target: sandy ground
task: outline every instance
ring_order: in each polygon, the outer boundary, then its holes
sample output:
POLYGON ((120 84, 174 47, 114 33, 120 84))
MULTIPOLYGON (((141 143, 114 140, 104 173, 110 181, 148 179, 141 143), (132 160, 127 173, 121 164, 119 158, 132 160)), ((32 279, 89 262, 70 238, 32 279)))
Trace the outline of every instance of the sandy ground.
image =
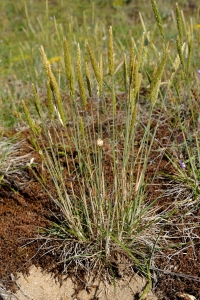
MULTIPOLYGON (((75 286, 71 279, 68 279, 60 286, 51 275, 52 274, 43 273, 40 268, 37 268, 33 265, 30 270, 30 274, 26 277, 19 273, 19 277, 17 281, 18 290, 16 294, 12 294, 8 295, 5 291, 0 294, 0 300, 17 300, 15 299, 24 300, 72 300, 109 300, 113 299, 118 300, 130 300, 137 299, 144 289, 146 284, 146 280, 138 275, 136 274, 131 278, 126 277, 116 282, 116 286, 106 283, 102 283, 97 282, 93 283, 91 287, 89 287, 90 293, 85 290, 80 291, 78 294, 75 294, 75 286)), ((150 290, 144 299, 149 300, 156 300, 156 298, 150 290)))

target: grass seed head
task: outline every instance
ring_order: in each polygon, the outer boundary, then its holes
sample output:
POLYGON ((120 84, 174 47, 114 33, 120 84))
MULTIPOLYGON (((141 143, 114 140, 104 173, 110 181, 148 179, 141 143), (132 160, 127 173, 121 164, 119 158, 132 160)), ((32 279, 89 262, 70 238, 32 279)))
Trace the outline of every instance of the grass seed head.
POLYGON ((54 93, 56 100, 58 110, 60 117, 62 121, 61 123, 65 124, 66 122, 66 118, 62 102, 62 100, 59 88, 54 75, 51 69, 50 63, 48 61, 47 66, 48 74, 51 88, 53 93, 54 93))
POLYGON ((145 33, 143 33, 142 38, 141 38, 138 52, 137 56, 138 66, 140 67, 142 60, 143 56, 144 44, 145 33))
POLYGON ((47 91, 47 95, 48 107, 50 119, 53 119, 54 105, 53 101, 52 92, 50 85, 50 81, 48 80, 46 85, 47 91))
POLYGON ((151 0, 151 2, 153 10, 157 24, 158 27, 160 31, 161 35, 163 39, 164 40, 165 40, 165 36, 162 24, 162 20, 160 14, 155 0, 151 0))
POLYGON ((132 83, 133 73, 135 61, 135 46, 134 41, 135 40, 131 39, 131 44, 130 55, 129 70, 129 84, 131 85, 132 83))
POLYGON ((88 42, 87 41, 86 45, 89 55, 90 59, 93 69, 98 85, 99 83, 100 85, 101 79, 97 63, 95 59, 94 54, 88 42))
POLYGON ((108 62, 109 72, 112 77, 114 76, 114 56, 113 41, 113 37, 112 28, 111 26, 109 30, 108 45, 108 62))
POLYGON ((177 3, 176 4, 176 15, 177 27, 180 39, 181 45, 183 41, 183 32, 182 23, 180 10, 177 3))
POLYGON ((127 60, 126 55, 124 52, 124 58, 123 69, 123 73, 124 87, 126 91, 128 87, 128 71, 127 60))
POLYGON ((66 74, 70 90, 70 91, 72 95, 72 96, 76 96, 75 95, 74 78, 72 68, 70 55, 69 51, 69 47, 66 39, 64 39, 64 54, 65 70, 66 74))
POLYGON ((85 72, 86 80, 88 91, 90 98, 92 96, 91 83, 90 74, 88 64, 89 63, 85 62, 85 72))
POLYGON ((150 90, 150 99, 152 103, 152 104, 156 104, 155 103, 157 99, 158 94, 161 81, 162 76, 166 62, 168 54, 168 44, 164 50, 163 56, 162 56, 160 64, 157 69, 153 79, 151 83, 150 90))
POLYGON ((102 55, 100 55, 99 70, 100 78, 99 87, 99 91, 100 95, 102 95, 103 83, 103 62, 102 55))
POLYGON ((47 78, 49 77, 48 70, 48 60, 45 52, 43 46, 41 46, 40 50, 42 58, 43 64, 43 65, 47 78))
POLYGON ((84 84, 81 68, 81 60, 80 47, 78 43, 77 50, 77 67, 78 81, 80 94, 82 102, 82 104, 84 108, 85 109, 87 105, 87 100, 84 84))
POLYGON ((22 99, 22 103, 23 109, 26 117, 27 123, 28 121, 29 126, 34 134, 39 135, 40 135, 41 131, 41 128, 33 121, 31 117, 28 109, 27 106, 26 106, 24 101, 22 99))
POLYGON ((181 41, 179 36, 177 36, 176 41, 177 51, 179 56, 183 71, 185 74, 185 64, 183 54, 182 48, 181 41))

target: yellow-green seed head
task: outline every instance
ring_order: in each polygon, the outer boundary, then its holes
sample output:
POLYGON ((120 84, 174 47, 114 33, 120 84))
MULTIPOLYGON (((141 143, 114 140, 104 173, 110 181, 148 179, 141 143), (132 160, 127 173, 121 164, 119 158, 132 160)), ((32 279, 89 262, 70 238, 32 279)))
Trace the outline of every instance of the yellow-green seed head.
POLYGON ((50 81, 48 80, 46 85, 47 91, 47 96, 48 106, 50 119, 53 119, 54 107, 53 99, 52 95, 52 91, 50 85, 50 81))
POLYGON ((177 51, 179 56, 183 71, 185 74, 185 64, 183 55, 181 42, 179 36, 177 36, 176 43, 177 47, 177 51))
POLYGON ((64 39, 64 54, 65 70, 66 74, 70 90, 70 91, 72 95, 72 96, 76 96, 75 95, 74 78, 71 64, 71 60, 69 50, 68 44, 66 39, 64 39))
POLYGON ((162 37, 164 41, 165 40, 165 36, 162 24, 162 20, 155 0, 151 0, 151 2, 153 10, 157 24, 158 27, 160 31, 162 37))
POLYGON ((101 80, 100 74, 99 71, 98 66, 94 57, 94 54, 89 44, 90 43, 86 43, 86 45, 89 55, 90 59, 94 72, 96 79, 98 83, 99 84, 101 80))
POLYGON ((90 74, 88 64, 89 63, 85 62, 85 73, 87 85, 88 91, 90 98, 92 96, 91 83, 90 74))
POLYGON ((139 67, 140 67, 142 60, 143 56, 144 44, 145 33, 144 32, 141 38, 140 43, 140 44, 137 56, 138 66, 139 67))
POLYGON ((123 70, 123 74, 124 84, 125 90, 127 90, 128 84, 128 73, 127 60, 126 55, 124 52, 124 57, 123 70))
POLYGON ((135 61, 135 48, 134 41, 135 40, 131 39, 131 46, 130 55, 129 70, 129 84, 131 85, 132 83, 133 73, 135 61))
POLYGON ((45 52, 43 47, 42 45, 40 49, 43 63, 43 65, 47 78, 49 77, 48 72, 48 60, 45 52))
POLYGON ((99 90, 100 96, 102 94, 103 84, 103 62, 102 55, 100 55, 99 69, 100 79, 99 86, 99 90))
POLYGON ((78 81, 80 94, 82 102, 84 108, 86 108, 87 104, 87 100, 84 84, 81 68, 81 62, 80 47, 78 43, 77 50, 77 69, 78 81))
POLYGON ((22 103, 23 109, 26 117, 27 123, 28 121, 29 126, 34 134, 39 135, 40 135, 41 131, 41 129, 38 124, 37 126, 34 121, 33 121, 31 117, 28 109, 25 104, 23 100, 22 99, 22 103))
POLYGON ((50 63, 48 61, 47 68, 50 82, 50 86, 51 88, 53 93, 54 93, 56 100, 58 111, 63 124, 67 123, 66 122, 66 118, 62 102, 62 98, 61 97, 59 88, 54 75, 51 69, 50 63))
POLYGON ((151 83, 150 90, 150 98, 152 103, 154 104, 157 99, 158 94, 161 80, 164 69, 166 62, 168 54, 168 44, 164 50, 163 56, 162 56, 160 64, 158 67, 153 79, 151 83))
POLYGON ((113 41, 113 37, 112 28, 111 26, 109 30, 108 45, 108 62, 109 72, 112 77, 114 76, 114 56, 113 41))
POLYGON ((178 31, 180 39, 181 45, 183 41, 183 31, 182 24, 181 15, 177 2, 176 5, 176 18, 178 31))

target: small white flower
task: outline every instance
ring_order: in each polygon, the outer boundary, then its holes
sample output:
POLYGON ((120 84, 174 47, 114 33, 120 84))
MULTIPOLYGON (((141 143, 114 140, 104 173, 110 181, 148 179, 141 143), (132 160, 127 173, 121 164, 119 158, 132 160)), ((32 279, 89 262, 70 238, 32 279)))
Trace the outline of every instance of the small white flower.
POLYGON ((104 146, 103 145, 103 140, 99 138, 97 140, 97 145, 100 147, 104 146))

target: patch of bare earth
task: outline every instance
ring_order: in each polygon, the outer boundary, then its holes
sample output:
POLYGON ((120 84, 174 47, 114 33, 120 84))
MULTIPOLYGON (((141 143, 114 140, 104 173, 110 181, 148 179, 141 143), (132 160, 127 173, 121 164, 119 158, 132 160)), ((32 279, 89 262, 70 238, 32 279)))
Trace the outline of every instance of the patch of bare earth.
MULTIPOLYGON (((107 281, 94 280, 93 282, 88 282, 86 288, 79 290, 76 281, 73 277, 66 280, 60 285, 53 277, 50 273, 45 273, 39 268, 32 266, 29 271, 29 276, 24 276, 20 273, 17 280, 17 285, 18 289, 15 295, 11 295, 4 296, 6 300, 10 299, 14 300, 16 295, 20 300, 32 299, 33 300, 42 300, 46 299, 51 300, 70 300, 74 299, 81 300, 93 300, 97 299, 101 300, 108 299, 114 299, 118 300, 125 299, 133 299, 133 297, 140 295, 144 289, 146 285, 146 279, 141 277, 137 274, 131 277, 126 276, 122 279, 116 280, 115 285, 110 283, 107 281)), ((151 300, 155 300, 157 299, 152 292, 149 292, 146 297, 146 299, 151 300)))

